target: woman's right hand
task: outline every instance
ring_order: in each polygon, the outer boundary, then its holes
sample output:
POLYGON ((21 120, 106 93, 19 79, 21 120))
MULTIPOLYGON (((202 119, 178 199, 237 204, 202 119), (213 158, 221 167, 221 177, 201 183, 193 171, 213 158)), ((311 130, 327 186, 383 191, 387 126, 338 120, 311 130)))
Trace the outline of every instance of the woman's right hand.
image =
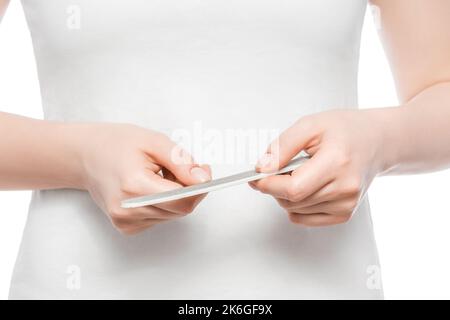
POLYGON ((82 172, 82 187, 88 191, 96 203, 109 217, 114 226, 123 234, 134 234, 144 230, 158 223, 182 217, 192 212, 205 195, 201 195, 151 206, 129 209, 120 208, 121 200, 132 197, 166 191, 188 185, 204 182, 211 179, 211 174, 209 166, 195 164, 191 156, 184 151, 166 136, 160 133, 132 125, 124 124, 81 124, 83 142, 79 147, 82 172))

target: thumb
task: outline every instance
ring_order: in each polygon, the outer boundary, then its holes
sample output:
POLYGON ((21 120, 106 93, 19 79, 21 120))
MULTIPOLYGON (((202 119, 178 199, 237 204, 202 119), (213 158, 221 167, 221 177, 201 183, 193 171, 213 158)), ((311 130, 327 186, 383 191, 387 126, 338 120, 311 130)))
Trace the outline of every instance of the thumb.
POLYGON ((317 131, 308 118, 303 118, 280 134, 281 135, 270 144, 266 152, 259 160, 256 166, 256 170, 259 172, 271 172, 279 170, 288 164, 288 162, 305 149, 317 138, 317 131))
POLYGON ((168 138, 164 138, 157 141, 156 145, 154 144, 152 150, 147 153, 154 159, 157 164, 165 168, 180 182, 185 185, 191 185, 204 182, 211 180, 211 175, 209 167, 205 166, 200 166, 194 162, 193 158, 187 151, 168 138))

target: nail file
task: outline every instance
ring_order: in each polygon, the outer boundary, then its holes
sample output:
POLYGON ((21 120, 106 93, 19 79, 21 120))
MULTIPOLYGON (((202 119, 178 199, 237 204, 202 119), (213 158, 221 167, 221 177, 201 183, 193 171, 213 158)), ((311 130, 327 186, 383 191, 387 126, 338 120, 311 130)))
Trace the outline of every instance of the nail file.
POLYGON ((269 173, 261 173, 254 170, 247 171, 202 183, 159 193, 127 199, 121 202, 121 208, 133 208, 152 205, 156 204, 180 199, 206 193, 240 184, 258 180, 270 176, 291 172, 300 166, 310 158, 307 156, 301 156, 292 160, 283 168, 277 171, 269 173))

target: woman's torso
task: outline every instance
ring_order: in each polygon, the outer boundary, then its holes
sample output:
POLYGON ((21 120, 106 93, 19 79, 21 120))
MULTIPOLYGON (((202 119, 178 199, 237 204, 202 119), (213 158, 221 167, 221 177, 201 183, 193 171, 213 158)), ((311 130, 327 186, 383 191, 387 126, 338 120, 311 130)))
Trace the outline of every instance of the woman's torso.
MULTIPOLYGON (((303 115, 333 108, 357 106, 357 74, 360 34, 366 4, 364 0, 333 1, 265 0, 152 0, 148 1, 64 0, 22 0, 32 37, 38 68, 45 119, 55 120, 128 122, 164 132, 190 149, 198 160, 211 163, 215 177, 250 167, 273 137, 303 115)), ((176 221, 159 225, 139 235, 130 237, 120 235, 85 192, 70 190, 35 191, 11 285, 10 298, 380 298, 382 290, 367 285, 371 271, 379 266, 367 198, 349 223, 333 227, 312 229, 291 224, 282 209, 270 198, 243 186, 211 193, 192 215, 176 221)))

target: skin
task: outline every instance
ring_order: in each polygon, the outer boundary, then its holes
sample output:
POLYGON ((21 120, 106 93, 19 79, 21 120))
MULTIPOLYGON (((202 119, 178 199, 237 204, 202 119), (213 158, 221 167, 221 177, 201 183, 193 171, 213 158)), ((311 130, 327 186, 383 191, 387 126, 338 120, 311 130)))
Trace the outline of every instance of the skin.
MULTIPOLYGON (((163 134, 128 124, 86 123, 67 123, 37 120, 0 112, 0 136, 8 139, 0 139, 0 190, 74 188, 88 191, 96 203, 107 215, 117 230, 124 234, 136 234, 159 223, 183 217, 192 212, 206 195, 197 196, 148 207, 132 209, 122 209, 119 204, 122 199, 169 190, 210 180, 211 174, 209 166, 196 164, 193 158, 163 134)), ((0 0, 0 21, 9 1, 0 0)))
MULTIPOLYGON (((298 120, 273 142, 257 167, 261 171, 270 171, 283 166, 302 149, 313 158, 290 175, 274 176, 252 183, 252 187, 275 198, 286 211, 292 222, 308 226, 324 226, 343 223, 349 220, 375 177, 386 174, 417 173, 447 168, 450 163, 450 127, 448 123, 450 116, 450 2, 446 0, 379 0, 371 2, 380 7, 382 28, 381 35, 395 78, 401 105, 396 107, 365 110, 334 110, 308 116, 298 120)), ((197 165, 187 153, 182 153, 181 161, 173 161, 173 150, 180 150, 170 139, 160 133, 126 124, 84 123, 63 123, 25 118, 0 112, 0 135, 9 139, 0 139, 0 190, 72 188, 86 190, 109 217, 116 228, 123 233, 132 234, 142 231, 158 223, 181 217, 193 211, 204 196, 200 196, 139 209, 121 209, 118 204, 122 198, 167 190, 208 180, 212 176, 209 167, 197 165)), ((0 13, 5 11, 8 1, 0 0, 0 13)))
POLYGON ((258 171, 270 171, 283 166, 302 149, 313 157, 305 165, 288 175, 270 177, 251 184, 253 188, 274 197, 286 211, 292 222, 308 226, 327 226, 346 222, 351 218, 374 178, 378 175, 427 172, 449 167, 450 159, 450 82, 450 0, 375 0, 371 2, 378 7, 381 14, 381 36, 395 78, 400 106, 367 110, 335 110, 312 115, 300 119, 278 137, 269 147, 257 166, 258 171))
POLYGON ((9 138, 0 140, 0 150, 6 150, 0 158, 0 190, 69 188, 87 190, 97 204, 108 216, 115 227, 124 234, 135 234, 159 223, 182 217, 192 212, 205 195, 198 196, 147 207, 132 209, 121 209, 120 200, 141 195, 165 191, 210 180, 211 172, 207 165, 201 166, 195 163, 190 155, 185 152, 166 136, 160 133, 129 124, 91 123, 65 123, 32 119, 4 113, 0 113, 0 136, 9 138))

